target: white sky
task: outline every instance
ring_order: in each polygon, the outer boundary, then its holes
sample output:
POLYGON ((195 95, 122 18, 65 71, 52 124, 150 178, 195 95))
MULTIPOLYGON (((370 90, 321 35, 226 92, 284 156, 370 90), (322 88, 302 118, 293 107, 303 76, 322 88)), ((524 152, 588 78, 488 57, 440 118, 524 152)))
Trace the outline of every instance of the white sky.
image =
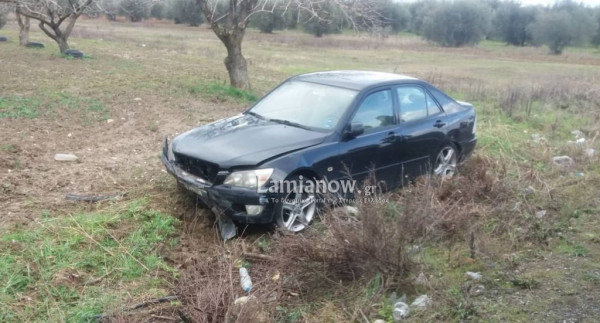
MULTIPOLYGON (((515 1, 519 1, 524 5, 551 5, 560 0, 517 0, 515 1)), ((583 3, 590 6, 596 6, 600 5, 600 0, 575 0, 575 2, 579 3, 583 3)), ((394 1, 403 2, 414 2, 419 0, 396 0, 394 1)))
MULTIPOLYGON (((520 0, 521 3, 525 5, 551 5, 558 1, 552 0, 520 0)), ((600 0, 576 0, 575 2, 579 3, 583 3, 587 5, 593 6, 600 5, 600 0)))

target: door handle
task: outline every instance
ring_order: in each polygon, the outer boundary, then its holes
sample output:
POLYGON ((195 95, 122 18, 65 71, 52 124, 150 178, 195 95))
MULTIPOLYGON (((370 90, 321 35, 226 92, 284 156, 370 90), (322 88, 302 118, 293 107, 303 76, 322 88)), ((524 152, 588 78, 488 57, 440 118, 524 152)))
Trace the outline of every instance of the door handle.
POLYGON ((435 124, 434 123, 434 127, 441 128, 447 124, 441 120, 437 120, 435 124))
POLYGON ((397 138, 395 132, 389 132, 386 137, 381 141, 384 143, 390 143, 394 142, 397 138))

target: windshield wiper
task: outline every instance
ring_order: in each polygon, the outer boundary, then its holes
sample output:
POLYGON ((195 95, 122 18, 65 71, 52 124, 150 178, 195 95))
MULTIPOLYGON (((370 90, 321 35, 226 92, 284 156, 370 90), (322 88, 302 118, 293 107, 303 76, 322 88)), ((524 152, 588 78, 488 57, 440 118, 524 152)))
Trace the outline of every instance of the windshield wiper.
POLYGON ((301 124, 287 120, 279 119, 267 119, 270 121, 282 124, 300 128, 308 130, 311 130, 311 128, 301 124))
POLYGON ((251 111, 247 111, 246 114, 254 116, 260 119, 261 119, 265 120, 266 118, 261 115, 251 111))

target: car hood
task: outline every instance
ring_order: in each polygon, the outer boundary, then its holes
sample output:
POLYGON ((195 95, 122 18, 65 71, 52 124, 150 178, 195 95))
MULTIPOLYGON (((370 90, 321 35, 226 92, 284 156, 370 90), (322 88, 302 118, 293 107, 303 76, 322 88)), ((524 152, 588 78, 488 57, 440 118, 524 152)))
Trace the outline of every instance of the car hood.
POLYGON ((172 142, 173 153, 180 154, 214 163, 225 169, 236 166, 251 166, 259 164, 263 161, 285 153, 321 143, 328 134, 324 133, 281 124, 258 118, 251 115, 240 115, 224 119, 194 129, 178 136, 172 142))

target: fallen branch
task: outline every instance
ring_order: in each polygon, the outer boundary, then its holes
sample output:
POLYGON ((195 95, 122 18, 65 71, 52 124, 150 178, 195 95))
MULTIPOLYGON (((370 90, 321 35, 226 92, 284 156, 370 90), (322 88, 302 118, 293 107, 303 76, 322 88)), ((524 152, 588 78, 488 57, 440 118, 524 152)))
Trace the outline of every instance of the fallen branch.
POLYGON ((151 305, 167 302, 179 299, 179 296, 175 295, 171 295, 173 296, 167 296, 159 298, 149 300, 135 305, 130 307, 127 309, 128 311, 135 310, 140 308, 144 308, 151 305))
POLYGON ((66 194, 65 196, 66 200, 75 201, 81 201, 94 203, 100 201, 124 197, 127 193, 115 193, 117 194, 105 195, 86 195, 70 194, 66 194))
POLYGON ((102 276, 97 278, 91 279, 87 281, 86 281, 84 285, 86 286, 90 285, 94 285, 101 282, 102 280, 114 272, 114 269, 113 269, 102 276))
MULTIPOLYGON (((153 299, 136 304, 123 310, 123 312, 131 311, 157 304, 173 301, 179 299, 179 296, 175 295, 170 295, 172 296, 167 296, 153 299)), ((95 315, 91 318, 98 320, 102 319, 110 316, 110 314, 101 314, 97 315, 95 315)))
POLYGON ((248 252, 245 252, 241 254, 244 257, 251 258, 259 260, 268 261, 275 261, 275 258, 271 256, 260 254, 248 252))

